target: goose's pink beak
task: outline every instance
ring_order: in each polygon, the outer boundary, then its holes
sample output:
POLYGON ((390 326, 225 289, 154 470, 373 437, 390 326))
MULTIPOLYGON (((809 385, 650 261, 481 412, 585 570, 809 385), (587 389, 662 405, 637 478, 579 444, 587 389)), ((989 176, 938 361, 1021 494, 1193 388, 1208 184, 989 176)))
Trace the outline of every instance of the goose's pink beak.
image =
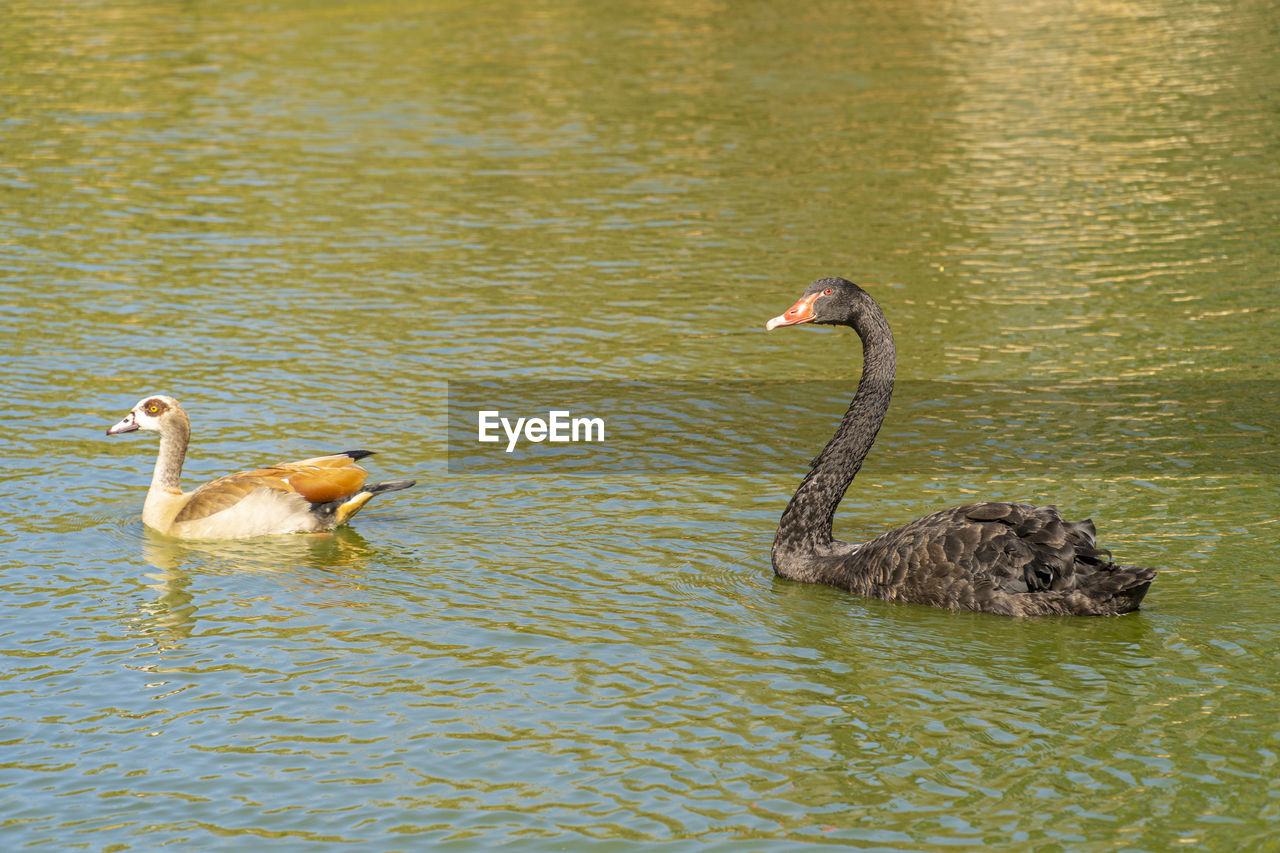
POLYGON ((107 435, 115 435, 134 431, 140 429, 132 413, 131 413, 122 420, 107 431, 107 435))
POLYGON ((815 317, 813 307, 817 299, 823 295, 822 290, 803 297, 784 313, 769 320, 766 324, 766 330, 772 330, 777 327, 795 325, 813 321, 815 317))

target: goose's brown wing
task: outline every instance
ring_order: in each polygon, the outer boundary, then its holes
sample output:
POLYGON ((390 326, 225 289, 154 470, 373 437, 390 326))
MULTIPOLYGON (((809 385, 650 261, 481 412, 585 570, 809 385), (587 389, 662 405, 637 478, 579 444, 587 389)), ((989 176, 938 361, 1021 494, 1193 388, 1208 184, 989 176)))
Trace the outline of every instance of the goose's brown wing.
POLYGON ((261 489, 276 491, 285 496, 296 496, 312 504, 328 502, 345 498, 356 492, 365 482, 367 474, 350 455, 337 454, 275 465, 225 476, 199 487, 175 518, 174 522, 186 522, 204 518, 233 507, 250 494, 261 489))

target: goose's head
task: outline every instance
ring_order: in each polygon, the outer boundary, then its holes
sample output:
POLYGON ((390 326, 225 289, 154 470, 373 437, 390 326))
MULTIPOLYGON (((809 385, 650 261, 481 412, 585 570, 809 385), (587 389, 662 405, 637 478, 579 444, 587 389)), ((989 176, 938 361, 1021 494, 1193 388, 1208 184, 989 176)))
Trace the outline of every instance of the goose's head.
POLYGON ((106 432, 109 436, 140 430, 163 432, 166 424, 175 421, 186 421, 186 415, 180 404, 174 398, 163 395, 155 395, 143 399, 118 423, 113 426, 106 432))

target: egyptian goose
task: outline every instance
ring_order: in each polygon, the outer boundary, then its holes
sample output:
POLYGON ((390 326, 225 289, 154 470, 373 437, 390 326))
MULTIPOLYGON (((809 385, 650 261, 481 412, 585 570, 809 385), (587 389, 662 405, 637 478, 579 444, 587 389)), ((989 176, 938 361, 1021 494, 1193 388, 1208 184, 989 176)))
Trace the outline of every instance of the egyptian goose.
POLYGON ((220 477, 188 493, 181 492, 180 479, 190 437, 190 423, 187 413, 175 399, 158 394, 143 399, 122 420, 107 431, 110 436, 144 429, 161 433, 156 467, 143 509, 144 524, 174 537, 201 539, 242 538, 266 535, 325 531, 349 521, 374 495, 409 488, 414 480, 396 480, 365 486, 367 472, 354 463, 372 453, 363 449, 281 464, 220 477))

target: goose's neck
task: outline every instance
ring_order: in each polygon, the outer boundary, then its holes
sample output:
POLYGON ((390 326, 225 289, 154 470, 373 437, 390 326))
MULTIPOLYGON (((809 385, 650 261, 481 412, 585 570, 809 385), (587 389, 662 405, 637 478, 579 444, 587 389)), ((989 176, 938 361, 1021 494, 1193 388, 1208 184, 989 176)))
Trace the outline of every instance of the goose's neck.
POLYGON ((175 417, 168 423, 160 434, 159 451, 151 485, 151 493, 181 494, 181 474, 190 438, 190 422, 184 417, 175 417))
POLYGON ((833 541, 832 529, 835 512, 846 491, 853 481, 873 443, 886 415, 892 394, 896 364, 896 354, 892 333, 883 314, 869 297, 853 326, 862 341, 863 353, 862 372, 856 393, 834 436, 815 459, 782 516, 773 547, 775 567, 787 555, 799 557, 830 552, 833 541))

